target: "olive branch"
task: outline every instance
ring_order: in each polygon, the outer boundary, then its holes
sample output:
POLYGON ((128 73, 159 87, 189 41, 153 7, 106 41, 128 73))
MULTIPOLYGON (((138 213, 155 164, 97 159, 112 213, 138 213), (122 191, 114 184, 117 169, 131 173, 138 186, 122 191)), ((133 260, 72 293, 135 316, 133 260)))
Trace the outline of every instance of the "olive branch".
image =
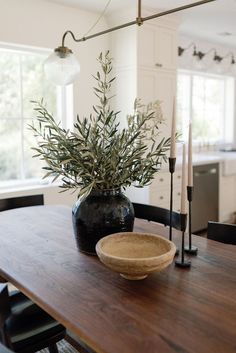
POLYGON ((88 195, 92 189, 108 189, 121 187, 125 188, 133 184, 140 187, 150 184, 156 172, 160 170, 162 162, 167 160, 166 154, 170 146, 170 138, 159 139, 159 126, 162 122, 161 102, 157 101, 144 106, 139 99, 135 100, 133 114, 127 116, 127 127, 121 130, 118 118, 119 112, 114 112, 110 106, 110 92, 112 83, 116 78, 109 78, 112 70, 112 60, 107 51, 103 56, 102 52, 98 59, 101 66, 101 72, 97 72, 94 78, 97 83, 94 92, 98 99, 99 103, 93 107, 93 114, 82 119, 78 115, 74 127, 74 131, 65 130, 61 126, 48 111, 43 100, 34 103, 34 109, 37 113, 36 123, 32 123, 30 127, 34 132, 38 146, 32 149, 36 152, 34 157, 38 157, 46 162, 44 178, 50 176, 54 177, 53 181, 60 177, 62 181, 61 187, 65 190, 70 189, 78 190, 79 197, 88 195))

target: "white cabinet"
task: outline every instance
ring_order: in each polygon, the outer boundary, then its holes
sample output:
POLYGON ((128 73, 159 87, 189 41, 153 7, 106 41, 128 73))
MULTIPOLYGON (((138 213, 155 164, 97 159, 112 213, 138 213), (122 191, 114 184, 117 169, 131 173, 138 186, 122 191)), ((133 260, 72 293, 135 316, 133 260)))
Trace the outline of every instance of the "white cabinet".
POLYGON ((138 32, 138 62, 141 67, 146 67, 158 69, 176 70, 177 64, 177 41, 176 30, 173 30, 173 27, 168 27, 163 24, 162 26, 156 25, 145 24, 138 32))
MULTIPOLYGON (((150 204, 161 207, 168 208, 169 210, 170 204, 170 174, 167 170, 163 172, 159 172, 154 180, 150 186, 149 190, 150 200, 150 204)), ((180 211, 181 193, 181 170, 176 170, 176 171, 173 175, 173 184, 174 188, 173 193, 173 209, 176 211, 180 211)))
MULTIPOLYGON (((132 113, 134 100, 136 98, 141 98, 142 103, 146 104, 152 101, 161 100, 163 115, 165 121, 160 127, 161 134, 159 138, 171 136, 171 120, 173 105, 173 100, 176 93, 177 46, 177 22, 168 18, 155 20, 151 24, 146 22, 140 27, 136 26, 123 31, 118 31, 112 35, 112 54, 114 61, 116 72, 116 78, 115 103, 113 107, 114 111, 121 111, 121 123, 124 124, 126 114, 132 113)), ((159 179, 159 173, 156 178, 148 189, 148 194, 145 190, 145 199, 142 195, 143 202, 169 207, 169 187, 168 183, 162 183, 159 179)), ((175 206, 179 210, 179 204, 180 192, 176 185, 174 190, 176 203, 175 206)), ((165 179, 169 178, 169 173, 162 173, 165 179)), ((138 188, 134 196, 138 199, 138 188)))
POLYGON ((156 24, 155 25, 145 24, 139 28, 137 38, 137 94, 145 104, 151 101, 159 100, 162 101, 162 107, 165 124, 164 135, 169 137, 171 129, 170 128, 173 104, 173 99, 176 93, 176 81, 177 59, 177 32, 176 23, 172 23, 171 26, 169 21, 162 21, 162 25, 156 24))
POLYGON ((220 189, 219 202, 219 221, 222 222, 233 222, 235 217, 234 214, 236 211, 236 175, 230 176, 222 176, 222 174, 221 173, 220 180, 220 184, 219 191, 220 189))
POLYGON ((138 96, 142 98, 142 102, 146 104, 151 101, 160 100, 162 108, 163 113, 164 121, 162 125, 160 125, 160 130, 161 134, 160 137, 170 137, 171 131, 171 120, 173 105, 173 98, 175 94, 176 90, 176 73, 172 71, 160 70, 157 73, 157 70, 143 68, 138 71, 137 89, 139 94, 138 96))

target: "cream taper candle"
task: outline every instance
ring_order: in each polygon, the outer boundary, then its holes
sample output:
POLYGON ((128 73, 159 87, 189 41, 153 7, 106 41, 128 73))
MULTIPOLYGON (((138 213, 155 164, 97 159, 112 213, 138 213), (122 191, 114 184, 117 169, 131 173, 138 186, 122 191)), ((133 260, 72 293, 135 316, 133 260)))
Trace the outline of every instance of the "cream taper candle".
POLYGON ((188 147, 188 186, 193 186, 193 174, 192 157, 192 124, 190 121, 189 126, 189 130, 188 147))
POLYGON ((174 97, 173 105, 172 120, 171 137, 170 154, 170 158, 176 158, 176 136, 175 138, 176 132, 176 101, 174 97))
POLYGON ((182 165, 182 180, 181 197, 181 214, 186 214, 187 212, 187 194, 186 177, 186 148, 185 144, 183 144, 183 148, 182 165))

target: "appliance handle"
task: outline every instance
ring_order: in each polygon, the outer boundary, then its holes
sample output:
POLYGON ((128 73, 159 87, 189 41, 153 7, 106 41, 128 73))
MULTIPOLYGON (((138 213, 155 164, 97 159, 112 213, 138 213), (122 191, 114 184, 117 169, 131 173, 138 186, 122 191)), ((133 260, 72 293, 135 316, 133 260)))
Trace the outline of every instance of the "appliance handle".
POLYGON ((215 174, 217 173, 217 169, 215 168, 212 168, 208 169, 204 169, 194 173, 195 178, 196 177, 199 177, 205 175, 210 175, 215 174))

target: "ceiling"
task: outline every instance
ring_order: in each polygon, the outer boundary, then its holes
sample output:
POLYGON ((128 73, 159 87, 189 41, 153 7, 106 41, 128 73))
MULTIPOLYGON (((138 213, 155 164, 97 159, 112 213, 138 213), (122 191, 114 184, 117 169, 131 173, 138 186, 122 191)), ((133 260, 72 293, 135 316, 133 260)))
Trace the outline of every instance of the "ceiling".
MULTIPOLYGON (((179 12, 177 15, 180 19, 180 33, 197 38, 203 39, 236 48, 236 0, 217 0, 210 3, 206 4, 179 12)), ((104 10, 108 0, 47 0, 49 1, 58 3, 100 13, 104 10)), ((142 0, 142 8, 147 7, 151 8, 155 11, 161 10, 165 10, 196 2, 193 0, 142 0)), ((111 1, 106 12, 107 13, 130 7, 137 7, 137 0, 111 0, 111 1)))

